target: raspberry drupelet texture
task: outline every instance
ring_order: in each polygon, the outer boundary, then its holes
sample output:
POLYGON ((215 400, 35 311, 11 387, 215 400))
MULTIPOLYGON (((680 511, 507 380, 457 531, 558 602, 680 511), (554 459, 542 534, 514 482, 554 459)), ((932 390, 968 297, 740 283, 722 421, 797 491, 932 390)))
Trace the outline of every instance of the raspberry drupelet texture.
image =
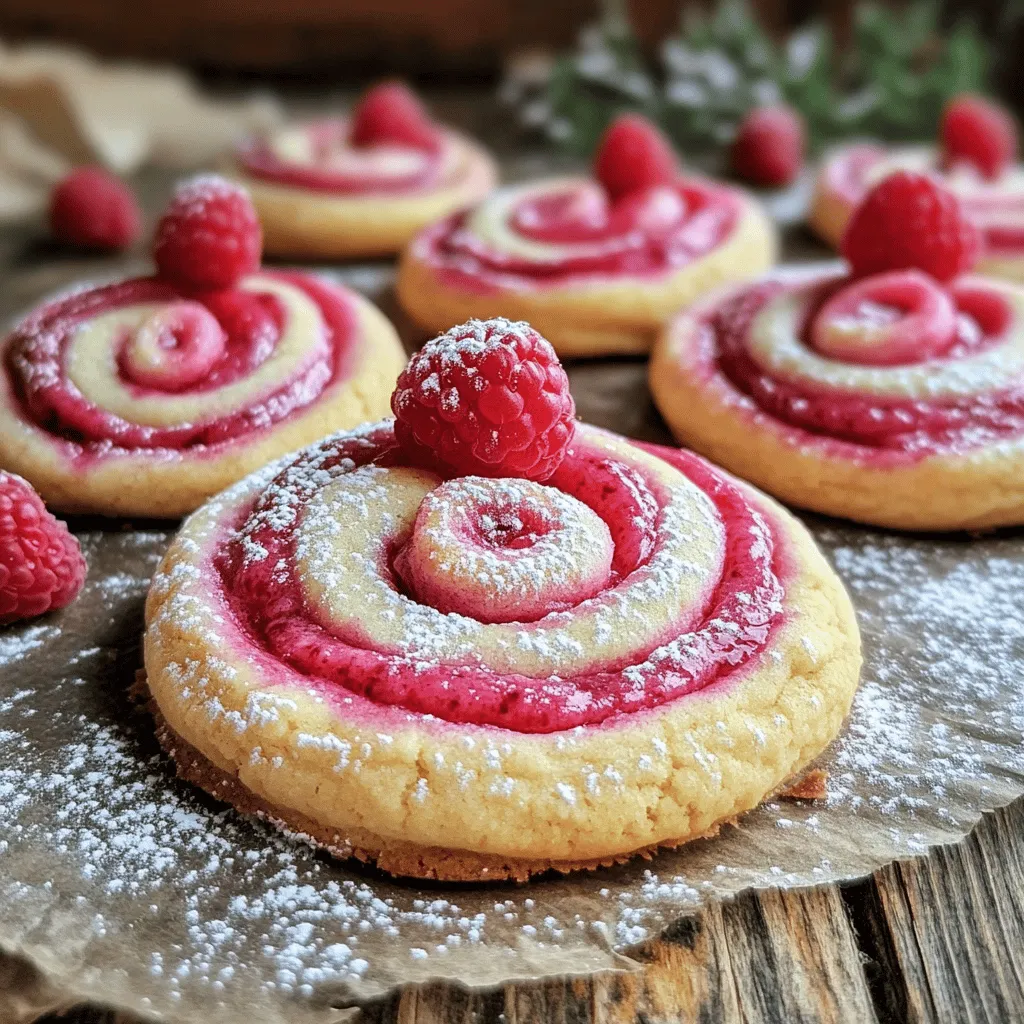
POLYGON ((613 200, 645 189, 671 184, 679 175, 679 161, 669 142, 652 123, 640 115, 624 114, 615 119, 605 132, 600 142, 594 162, 594 174, 613 200))
POLYGON ((257 215, 247 191, 240 186, 216 175, 200 175, 178 185, 157 227, 154 245, 154 258, 161 276, 185 286, 200 289, 226 288, 259 268, 262 248, 262 233, 257 215))
POLYGON ((948 281, 969 270, 977 260, 981 247, 980 233, 965 215, 957 197, 930 176, 908 171, 898 171, 885 178, 870 191, 854 213, 842 239, 841 250, 857 276, 863 276, 892 270, 919 269, 941 281, 948 281))
POLYGON ((120 179, 100 167, 80 167, 69 174, 56 185, 51 196, 49 217, 52 234, 59 241, 84 248, 100 250, 116 250, 128 247, 135 242, 141 231, 141 213, 132 191, 120 179))
POLYGON ((0 624, 35 616, 68 605, 79 592, 85 579, 86 564, 77 541, 64 523, 54 518, 46 509, 41 499, 27 482, 14 474, 0 471, 0 624))
POLYGON ((737 175, 755 184, 773 187, 788 185, 797 177, 804 163, 806 144, 804 123, 799 114, 788 106, 756 108, 746 116, 741 124, 731 152, 732 167, 737 175))
POLYGON ((567 377, 551 345, 526 323, 497 318, 484 321, 471 320, 433 339, 414 355, 399 379, 392 397, 396 436, 414 461, 461 475, 525 478, 543 482, 559 467, 575 431, 575 408, 567 377))
POLYGON ((368 90, 358 102, 352 114, 350 141, 357 146, 390 144, 431 151, 440 143, 440 133, 417 96, 401 82, 393 81, 382 83, 368 90))
POLYGON ((944 111, 939 132, 944 166, 951 167, 964 163, 972 165, 986 178, 995 179, 1015 159, 1018 145, 1016 126, 1011 115, 999 105, 978 96, 960 95, 951 100, 944 111))

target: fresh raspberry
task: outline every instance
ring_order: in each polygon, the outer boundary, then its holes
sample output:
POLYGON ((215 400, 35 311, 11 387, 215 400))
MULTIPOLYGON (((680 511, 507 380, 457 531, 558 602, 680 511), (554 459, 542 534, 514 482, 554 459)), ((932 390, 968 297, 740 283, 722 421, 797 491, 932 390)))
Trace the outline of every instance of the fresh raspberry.
POLYGON ((775 106, 755 109, 748 113, 740 125, 731 153, 732 168, 737 175, 755 184, 772 187, 786 186, 795 180, 804 164, 806 144, 804 120, 789 106, 775 106))
POLYGON ((994 180, 1015 159, 1018 147, 1016 126, 1010 114, 1000 106, 981 97, 965 94, 953 98, 946 107, 942 117, 939 133, 944 167, 951 167, 959 163, 968 163, 976 167, 983 176, 994 180))
POLYGON ((352 114, 350 140, 356 146, 390 143, 417 149, 433 150, 440 142, 440 134, 423 105, 412 91, 401 82, 384 82, 370 89, 361 98, 352 114))
POLYGON ((157 226, 154 245, 154 257, 161 276, 183 285, 203 289, 226 288, 259 268, 262 248, 262 232, 256 212, 245 189, 217 175, 201 175, 179 184, 157 226))
POLYGON ((484 321, 471 320, 431 340, 412 358, 399 379, 391 401, 398 441, 415 461, 462 475, 526 478, 539 481, 547 479, 559 466, 575 431, 575 408, 567 377, 551 345, 526 323, 497 318, 484 321))
POLYGON ((625 195, 661 185, 668 185, 675 181, 679 173, 679 161, 669 142, 653 123, 638 114, 625 114, 616 118, 605 132, 599 144, 594 163, 595 175, 613 200, 625 195))
POLYGON ((116 250, 128 247, 139 238, 141 230, 141 213, 132 191, 117 177, 98 167, 81 167, 70 173, 55 186, 51 196, 49 216, 52 234, 58 241, 85 248, 103 250, 116 250))
POLYGON ((853 214, 842 239, 841 250, 858 276, 911 268, 922 270, 940 281, 948 281, 971 268, 981 251, 980 232, 966 217, 956 196, 929 176, 908 171, 898 171, 885 178, 871 190, 853 214))
POLYGON ((27 482, 14 474, 0 471, 0 624, 36 616, 70 603, 82 587, 86 572, 86 564, 77 541, 70 533, 64 523, 54 518, 46 509, 41 499, 27 482))

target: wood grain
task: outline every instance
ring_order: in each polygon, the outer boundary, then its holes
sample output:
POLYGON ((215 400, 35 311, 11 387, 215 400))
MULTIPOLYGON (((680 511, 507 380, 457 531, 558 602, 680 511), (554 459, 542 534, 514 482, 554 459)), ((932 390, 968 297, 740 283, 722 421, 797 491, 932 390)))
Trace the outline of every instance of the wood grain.
POLYGON ((963 844, 937 849, 927 859, 894 864, 876 873, 869 884, 849 891, 845 899, 861 932, 864 950, 878 968, 874 986, 876 1002, 886 1019, 916 1021, 1000 1022, 1024 1020, 1024 804, 1019 802, 986 818, 963 844))

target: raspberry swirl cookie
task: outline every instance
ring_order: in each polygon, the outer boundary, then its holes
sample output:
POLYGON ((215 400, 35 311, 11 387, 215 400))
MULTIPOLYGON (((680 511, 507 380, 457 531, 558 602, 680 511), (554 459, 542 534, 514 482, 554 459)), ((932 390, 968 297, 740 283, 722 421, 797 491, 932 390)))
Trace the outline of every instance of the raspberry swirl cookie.
POLYGON ((268 254, 301 258, 339 258, 385 256, 396 253, 425 225, 481 198, 494 187, 498 177, 494 161, 482 147, 454 131, 435 124, 414 95, 400 83, 386 83, 369 90, 350 116, 285 127, 265 137, 250 139, 237 148, 229 172, 247 186, 260 215, 268 254))
POLYGON ((649 379, 657 405, 679 439, 783 499, 809 509, 889 527, 932 530, 977 529, 1024 522, 1024 289, 1008 281, 963 273, 977 251, 977 236, 951 196, 925 177, 899 174, 878 186, 855 216, 844 244, 854 275, 834 264, 795 268, 714 296, 672 323, 655 349, 649 379), (885 269, 886 260, 902 267, 907 256, 920 260, 917 269, 885 269))
POLYGON ((860 664, 859 636, 847 595, 802 526, 769 499, 688 453, 638 444, 573 422, 567 382, 549 346, 524 324, 471 322, 428 345, 401 378, 394 398, 399 419, 333 436, 237 484, 191 517, 165 555, 148 598, 145 665, 160 737, 185 776, 243 809, 309 835, 336 855, 364 858, 395 874, 455 880, 494 879, 607 864, 712 833, 799 773, 835 736, 852 701, 860 664), (432 429, 441 458, 426 462, 417 438, 432 429))
POLYGON ((930 174, 958 196, 966 213, 982 234, 984 252, 977 266, 981 272, 1024 282, 1024 167, 1014 161, 1017 140, 1011 119, 1001 111, 974 99, 963 98, 951 104, 943 121, 939 145, 890 147, 867 143, 848 145, 833 151, 822 162, 810 215, 811 226, 826 241, 837 248, 851 216, 873 186, 898 170, 930 174))
POLYGON ((563 357, 648 352, 664 320, 714 285, 753 276, 772 265, 776 249, 776 231, 758 205, 741 191, 695 176, 682 176, 667 142, 644 119, 628 114, 612 124, 597 154, 594 178, 555 178, 497 190, 472 209, 455 214, 426 229, 403 254, 397 289, 401 304, 412 317, 431 331, 470 317, 488 317, 497 312, 529 320, 541 330, 563 357))
POLYGON ((50 504, 65 511, 144 516, 177 516, 193 510, 211 495, 274 458, 337 429, 353 426, 383 414, 405 356, 394 330, 380 312, 355 293, 308 274, 259 270, 259 226, 245 193, 221 178, 200 178, 181 186, 158 228, 155 252, 158 274, 69 292, 32 311, 3 342, 0 389, 0 465, 27 478, 50 504))

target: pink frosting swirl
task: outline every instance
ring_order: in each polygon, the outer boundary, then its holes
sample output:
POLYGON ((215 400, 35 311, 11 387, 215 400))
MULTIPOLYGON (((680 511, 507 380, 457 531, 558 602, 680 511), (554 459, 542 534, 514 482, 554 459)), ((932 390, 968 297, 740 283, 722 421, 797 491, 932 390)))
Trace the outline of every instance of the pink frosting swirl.
MULTIPOLYGON (((489 725, 522 732, 549 732, 606 722, 726 681, 757 659, 781 621, 786 559, 779 533, 736 484, 692 454, 626 442, 584 427, 559 471, 544 485, 466 477, 445 482, 423 471, 405 469, 389 422, 357 435, 339 435, 303 452, 278 474, 224 537, 214 559, 224 600, 248 637, 334 700, 350 694, 451 722, 489 725), (544 564, 543 537, 593 529, 598 556, 578 563, 567 540, 563 552, 578 571, 541 573, 526 614, 508 623, 498 579, 467 585, 457 611, 437 583, 461 548, 473 573, 483 565, 500 575, 504 561, 519 552, 530 568, 544 564), (347 555, 334 550, 348 542, 349 526, 372 520, 378 505, 389 533, 347 555), (452 512, 450 489, 472 490, 474 499, 455 521, 435 514, 452 512), (413 516, 405 527, 394 525, 411 488, 413 516), (606 627, 624 614, 634 626, 605 636, 606 627), (691 595, 677 607, 672 596, 680 587, 691 595), (485 561, 474 560, 481 545, 489 549, 485 561), (579 667, 550 671, 551 664, 579 667)), ((522 581, 518 568, 507 579, 522 581)))
POLYGON ((1024 434, 1024 341, 1020 328, 1021 295, 1013 286, 970 276, 944 286, 917 271, 902 271, 856 281, 828 272, 771 280, 742 288, 698 316, 697 359, 709 374, 721 373, 752 407, 798 432, 800 443, 839 444, 850 457, 918 458, 944 451, 963 451, 1024 434))
POLYGON ((291 131, 306 136, 302 155, 285 155, 274 144, 273 138, 249 139, 236 150, 236 159, 245 172, 257 179, 329 194, 399 194, 423 191, 439 184, 444 176, 446 160, 450 159, 453 143, 452 136, 439 133, 437 146, 427 149, 384 143, 368 146, 354 146, 349 141, 350 123, 348 119, 336 118, 313 122, 291 131))
POLYGON ((307 275, 281 272, 257 274, 230 290, 187 296, 172 284, 157 278, 133 279, 64 296, 40 307, 17 326, 4 345, 4 370, 23 419, 47 433, 72 457, 102 457, 118 450, 197 451, 265 430, 312 404, 330 383, 344 376, 356 338, 356 311, 342 290, 307 275), (306 337, 290 338, 291 300, 315 311, 316 328, 306 337), (286 343, 292 349, 281 377, 267 371, 286 343), (188 400, 187 415, 178 400, 188 400))
POLYGON ((629 194, 613 201, 598 183, 583 179, 571 179, 496 190, 475 209, 452 216, 427 229, 417 242, 418 252, 460 287, 476 290, 556 284, 581 277, 655 276, 683 267, 719 246, 733 230, 739 218, 740 201, 732 190, 697 179, 687 179, 629 194))

